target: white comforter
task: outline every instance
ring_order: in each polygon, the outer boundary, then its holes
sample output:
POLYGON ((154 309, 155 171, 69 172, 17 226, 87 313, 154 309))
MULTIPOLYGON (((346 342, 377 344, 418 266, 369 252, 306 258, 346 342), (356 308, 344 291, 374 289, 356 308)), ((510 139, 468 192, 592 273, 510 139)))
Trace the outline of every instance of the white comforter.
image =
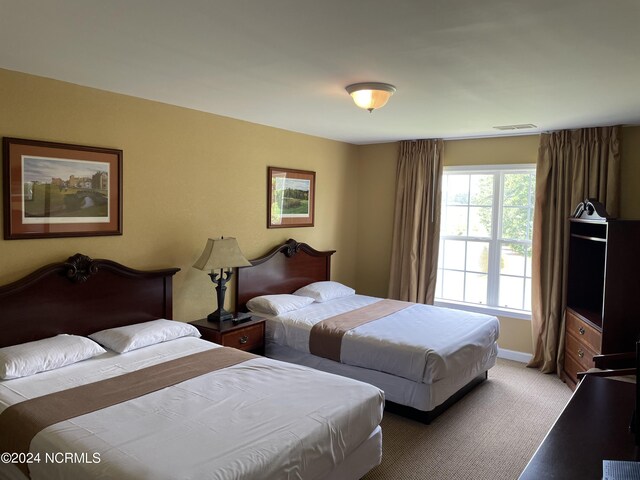
MULTIPOLYGON (((499 320, 493 316, 419 304, 414 304, 406 309, 348 331, 342 339, 341 362, 349 365, 377 370, 406 378, 410 380, 429 384, 454 373, 459 374, 465 372, 475 375, 496 356, 499 331, 499 320)), ((314 303, 301 309, 277 316, 267 316, 267 341, 308 353, 310 331, 314 325, 324 319, 376 302, 381 299, 360 295, 353 295, 321 303, 314 303)))
MULTIPOLYGON (((313 479, 325 476, 368 437, 382 418, 383 395, 379 389, 363 383, 298 366, 263 358, 257 358, 189 380, 157 392, 49 427, 36 435, 31 444, 31 452, 42 452, 41 461, 30 465, 31 479, 75 479, 98 478, 131 479, 313 479), (74 452, 88 454, 80 462, 45 463, 44 452, 74 452), (85 458, 94 459, 97 453, 100 463, 89 463, 85 458)), ((0 381, 0 412, 9 405, 30 398, 107 378, 217 346, 196 338, 183 338, 120 355, 110 353, 71 366, 21 379, 0 381)), ((0 478, 21 477, 13 465, 0 464, 0 478)))

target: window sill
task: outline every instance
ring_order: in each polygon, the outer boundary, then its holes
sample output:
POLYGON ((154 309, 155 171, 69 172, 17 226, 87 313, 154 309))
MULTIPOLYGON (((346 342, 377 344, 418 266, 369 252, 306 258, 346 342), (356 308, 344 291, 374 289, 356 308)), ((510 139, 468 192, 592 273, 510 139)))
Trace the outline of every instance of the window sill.
POLYGON ((470 304, 460 302, 436 300, 433 304, 437 306, 485 314, 526 320, 531 320, 531 313, 523 311, 484 305, 470 304))

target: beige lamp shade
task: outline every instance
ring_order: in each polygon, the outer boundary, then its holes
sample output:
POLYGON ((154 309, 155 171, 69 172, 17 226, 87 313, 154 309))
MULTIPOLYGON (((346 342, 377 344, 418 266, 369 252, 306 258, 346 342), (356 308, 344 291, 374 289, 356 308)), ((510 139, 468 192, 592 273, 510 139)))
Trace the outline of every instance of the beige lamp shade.
POLYGON ((346 87, 347 92, 351 95, 356 105, 371 112, 375 109, 382 108, 397 89, 392 85, 384 83, 372 82, 367 82, 365 83, 359 83, 350 85, 346 87))
POLYGON ((251 264, 243 255, 235 238, 231 237, 213 239, 209 238, 203 252, 200 257, 192 267, 206 271, 211 270, 237 267, 244 266, 250 266, 251 264))

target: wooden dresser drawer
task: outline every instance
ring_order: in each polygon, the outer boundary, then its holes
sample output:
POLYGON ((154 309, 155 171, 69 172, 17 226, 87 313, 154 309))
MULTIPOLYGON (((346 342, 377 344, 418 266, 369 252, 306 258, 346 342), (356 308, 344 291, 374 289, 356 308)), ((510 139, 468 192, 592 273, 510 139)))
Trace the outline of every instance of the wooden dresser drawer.
POLYGON ((583 368, 580 370, 584 371, 594 367, 593 357, 598 354, 592 350, 588 345, 572 335, 567 335, 565 338, 565 356, 570 356, 583 368))
POLYGON ((572 335, 593 352, 597 354, 601 353, 601 332, 599 331, 591 325, 581 319, 570 310, 566 309, 566 331, 567 337, 572 335))
POLYGON ((264 343, 264 323, 262 323, 257 325, 223 334, 222 339, 222 345, 249 351, 250 350, 259 349, 263 347, 264 343))
POLYGON ((577 373, 586 370, 572 355, 565 354, 564 365, 564 372, 566 376, 565 381, 569 379, 572 383, 567 382, 572 389, 574 389, 578 381, 577 377, 577 373))

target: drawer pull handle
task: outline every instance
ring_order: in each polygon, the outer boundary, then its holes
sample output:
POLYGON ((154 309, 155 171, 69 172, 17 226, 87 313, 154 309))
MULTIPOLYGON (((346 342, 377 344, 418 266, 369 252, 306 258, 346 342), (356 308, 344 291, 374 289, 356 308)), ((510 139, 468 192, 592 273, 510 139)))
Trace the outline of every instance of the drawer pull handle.
POLYGON ((248 342, 249 338, 247 335, 243 335, 245 336, 240 337, 239 342, 241 344, 246 344, 248 342))
POLYGON ((579 327, 579 331, 578 329, 580 335, 584 335, 585 334, 585 330, 584 327, 579 327))
POLYGON ((581 358, 585 357, 584 356, 584 351, 582 349, 578 349, 578 356, 581 358))

